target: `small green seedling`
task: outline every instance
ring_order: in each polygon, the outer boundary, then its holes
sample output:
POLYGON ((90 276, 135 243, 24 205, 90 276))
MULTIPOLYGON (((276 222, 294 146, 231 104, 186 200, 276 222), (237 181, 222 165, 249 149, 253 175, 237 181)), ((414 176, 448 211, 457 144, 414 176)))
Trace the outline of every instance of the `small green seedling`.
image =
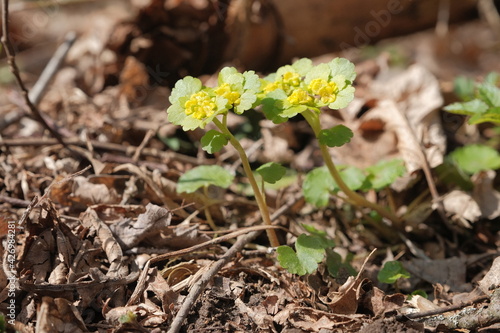
POLYGON ((199 188, 203 189, 204 196, 201 197, 204 202, 204 209, 206 218, 208 223, 213 230, 217 230, 212 218, 208 207, 214 203, 211 201, 208 191, 209 186, 215 186, 223 188, 228 188, 232 183, 235 177, 231 173, 222 167, 215 165, 210 166, 198 166, 186 172, 179 178, 177 186, 177 192, 182 193, 195 193, 199 188))
POLYGON ((403 266, 400 261, 387 261, 379 272, 377 277, 380 282, 388 284, 393 284, 396 290, 399 290, 397 283, 400 279, 405 278, 410 278, 410 274, 403 266))
POLYGON ((298 237, 295 243, 295 251, 290 247, 285 245, 277 247, 277 259, 281 266, 293 274, 303 275, 312 273, 317 269, 318 263, 322 262, 325 256, 325 250, 335 246, 335 242, 327 237, 326 233, 318 230, 312 226, 303 224, 302 226, 310 233, 310 235, 302 234, 298 237))
POLYGON ((477 124, 489 122, 500 124, 500 88, 498 87, 500 83, 500 74, 493 72, 485 77, 484 81, 480 83, 476 83, 472 80, 464 77, 460 77, 455 80, 455 93, 464 101, 450 104, 444 108, 447 112, 469 116, 469 124, 477 124))
POLYGON ((415 296, 420 296, 427 299, 428 298, 428 294, 424 291, 420 289, 414 291, 408 295, 407 299, 410 300, 415 296))
POLYGON ((127 311, 127 312, 119 317, 119 322, 122 324, 132 324, 137 322, 137 316, 134 312, 130 311, 127 311))

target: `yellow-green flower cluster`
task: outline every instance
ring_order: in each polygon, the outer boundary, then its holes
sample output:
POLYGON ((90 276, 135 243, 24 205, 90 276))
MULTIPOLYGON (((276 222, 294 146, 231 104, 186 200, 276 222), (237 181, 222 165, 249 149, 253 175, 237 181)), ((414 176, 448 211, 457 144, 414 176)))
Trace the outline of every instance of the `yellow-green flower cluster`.
POLYGON ((326 64, 313 66, 311 60, 305 58, 299 60, 293 64, 281 67, 276 73, 270 75, 263 80, 261 97, 264 107, 264 113, 272 120, 278 122, 282 121, 308 109, 319 111, 320 107, 327 106, 333 109, 338 109, 346 106, 354 97, 354 88, 351 84, 355 77, 354 65, 345 59, 337 58, 326 64))
POLYGON ((168 109, 168 120, 173 123, 182 126, 184 130, 192 130, 196 128, 203 128, 218 115, 226 113, 230 110, 240 114, 249 109, 252 108, 257 99, 257 95, 260 88, 260 81, 257 75, 252 71, 240 73, 233 67, 227 67, 222 69, 219 75, 217 88, 204 87, 199 79, 188 76, 177 82, 169 98, 171 105, 168 109))

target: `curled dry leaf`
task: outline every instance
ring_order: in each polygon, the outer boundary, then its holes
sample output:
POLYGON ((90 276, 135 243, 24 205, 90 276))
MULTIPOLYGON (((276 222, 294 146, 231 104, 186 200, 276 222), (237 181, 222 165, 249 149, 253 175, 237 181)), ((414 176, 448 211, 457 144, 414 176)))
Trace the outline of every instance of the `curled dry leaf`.
POLYGON ((470 226, 469 222, 474 222, 478 220, 482 215, 481 210, 478 204, 471 195, 465 192, 458 190, 454 190, 446 194, 443 198, 443 204, 445 211, 452 214, 454 218, 469 228, 470 226))
POLYGON ((159 234, 165 231, 170 224, 172 215, 170 211, 164 208, 149 203, 146 207, 146 212, 138 216, 136 220, 129 218, 125 218, 111 225, 110 228, 117 240, 122 246, 124 250, 132 248, 138 245, 142 241, 148 238, 159 234))
POLYGON ((89 332, 79 312, 71 302, 63 298, 59 298, 43 297, 39 310, 37 312, 36 332, 50 332, 73 333, 89 332))
MULTIPOLYGON (((119 276, 124 273, 122 269, 127 267, 125 266, 122 267, 123 252, 108 226, 99 218, 95 210, 89 208, 81 217, 83 225, 89 228, 93 228, 96 232, 101 242, 101 245, 107 256, 110 266, 107 275, 112 277, 119 276)), ((129 272, 125 272, 125 276, 129 272)))

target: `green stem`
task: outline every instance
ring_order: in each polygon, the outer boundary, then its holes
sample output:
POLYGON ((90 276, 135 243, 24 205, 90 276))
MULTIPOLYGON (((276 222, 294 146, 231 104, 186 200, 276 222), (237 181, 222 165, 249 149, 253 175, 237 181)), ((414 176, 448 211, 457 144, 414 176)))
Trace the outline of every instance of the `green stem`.
MULTIPOLYGON (((247 156, 243 148, 237 139, 236 139, 225 125, 225 120, 224 124, 218 119, 214 118, 214 122, 217 127, 221 130, 221 132, 227 136, 231 145, 235 148, 238 153, 242 163, 243 168, 251 186, 263 220, 266 225, 272 225, 269 211, 263 195, 258 185, 253 173, 247 156)), ((274 229, 266 230, 269 241, 272 247, 276 247, 280 246, 277 236, 274 229)))
MULTIPOLYGON (((350 200, 356 205, 371 208, 382 216, 388 219, 394 223, 396 227, 399 227, 400 221, 396 215, 378 204, 371 202, 348 187, 343 180, 330 155, 329 151, 329 147, 323 144, 319 143, 320 150, 325 163, 331 175, 339 187, 350 200)), ((302 114, 313 130, 318 139, 321 128, 318 115, 312 111, 306 109, 302 114)))

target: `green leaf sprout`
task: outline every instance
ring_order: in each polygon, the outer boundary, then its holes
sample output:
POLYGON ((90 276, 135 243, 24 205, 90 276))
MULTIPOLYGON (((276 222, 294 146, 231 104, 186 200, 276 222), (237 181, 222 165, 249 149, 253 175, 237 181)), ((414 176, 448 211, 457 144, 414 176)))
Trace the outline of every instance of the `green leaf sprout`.
POLYGON ((410 278, 410 275, 399 261, 387 261, 379 272, 377 277, 379 281, 383 283, 392 284, 396 283, 399 279, 404 278, 410 278))

